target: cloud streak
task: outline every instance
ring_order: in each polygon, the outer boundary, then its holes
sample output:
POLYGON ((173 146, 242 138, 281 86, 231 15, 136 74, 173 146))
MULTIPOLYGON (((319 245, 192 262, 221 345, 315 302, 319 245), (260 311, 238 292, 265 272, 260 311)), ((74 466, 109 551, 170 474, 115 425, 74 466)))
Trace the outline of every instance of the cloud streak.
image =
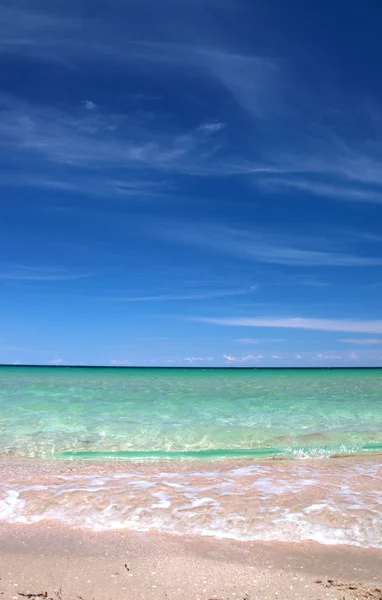
MULTIPOLYGON (((183 71, 197 69, 222 86, 241 110, 249 117, 248 124, 256 140, 251 150, 242 150, 240 159, 231 154, 226 156, 225 171, 233 173, 252 174, 259 185, 271 188, 289 187, 331 199, 382 203, 382 176, 380 166, 382 151, 379 132, 375 130, 371 118, 366 136, 358 136, 354 143, 354 130, 342 127, 342 137, 333 125, 329 123, 324 113, 311 115, 300 108, 300 91, 298 98, 291 90, 295 84, 283 61, 277 61, 264 56, 242 55, 212 46, 161 43, 157 44, 141 44, 135 58, 146 61, 181 66, 183 71), (291 142, 290 130, 298 133, 291 142), (289 86, 285 86, 285 79, 290 76, 289 86), (357 187, 351 186, 348 182, 355 182, 357 187), (285 176, 274 179, 275 174, 285 176), (272 144, 267 143, 266 139, 272 139, 272 144)), ((302 81, 297 88, 301 90, 302 81)), ((366 110, 362 117, 368 116, 366 110)))
POLYGON ((337 182, 327 183, 314 180, 302 179, 297 178, 293 179, 273 178, 271 177, 267 179, 261 179, 257 182, 263 187, 271 191, 289 191, 293 189, 315 195, 320 197, 333 198, 337 198, 346 201, 346 200, 360 202, 366 201, 374 203, 382 203, 382 189, 378 190, 367 188, 358 188, 348 185, 342 185, 337 182))
POLYGON ((166 294, 147 296, 125 297, 114 299, 119 302, 145 302, 168 301, 173 301, 204 300, 243 295, 251 293, 257 289, 257 286, 251 286, 248 288, 242 288, 234 290, 225 290, 196 293, 174 294, 166 294))
POLYGON ((16 266, 6 269, 0 271, 0 280, 13 281, 65 281, 88 278, 94 276, 96 273, 79 273, 69 272, 65 269, 26 266, 16 266))
POLYGON ((297 317, 293 318, 265 317, 256 318, 246 317, 232 317, 224 318, 196 317, 192 320, 218 325, 240 327, 274 328, 287 329, 296 329, 339 332, 380 334, 382 331, 382 320, 366 320, 332 319, 306 318, 297 317))
MULTIPOLYGON (((11 96, 2 94, 0 98, 0 136, 2 140, 0 148, 7 152, 9 160, 19 160, 19 156, 37 163, 43 175, 35 174, 35 165, 30 174, 25 173, 26 181, 30 180, 36 185, 49 186, 69 192, 75 192, 82 188, 89 188, 88 179, 101 179, 101 190, 131 195, 156 194, 155 180, 158 173, 204 175, 214 171, 213 159, 218 149, 214 140, 224 126, 220 123, 203 123, 192 128, 181 127, 168 129, 158 122, 137 117, 134 111, 125 113, 114 113, 100 108, 89 110, 89 106, 80 106, 76 109, 62 109, 28 104, 11 96), (57 169, 54 176, 46 177, 46 167, 57 169), (102 177, 99 172, 94 176, 94 168, 103 168, 102 177), (111 168, 117 173, 117 177, 110 177, 111 168), (147 178, 147 169, 153 175, 147 178)), ((20 186, 20 176, 14 181, 20 186)), ((91 190, 96 190, 97 185, 92 184, 91 190)), ((166 185, 167 193, 170 186, 166 185)))
POLYGON ((217 225, 199 225, 176 223, 162 228, 167 239, 202 247, 221 252, 247 261, 290 266, 323 266, 362 267, 382 264, 382 257, 359 256, 350 252, 345 252, 336 248, 325 250, 329 245, 327 240, 313 237, 307 238, 300 235, 287 235, 281 232, 278 236, 274 231, 262 231, 254 232, 217 225))
MULTIPOLYGON (((184 2, 182 12, 175 12, 172 1, 162 3, 160 12, 155 10, 155 27, 147 27, 147 11, 134 1, 129 4, 117 3, 112 13, 97 12, 87 13, 81 2, 73 4, 70 11, 55 2, 42 10, 40 3, 32 2, 28 4, 15 0, 11 6, 0 6, 0 51, 54 63, 66 71, 96 62, 124 70, 137 68, 161 74, 164 79, 175 74, 199 83, 236 107, 246 118, 246 137, 252 134, 252 143, 247 142, 232 152, 228 138, 222 151, 215 142, 215 136, 229 127, 217 117, 205 119, 193 128, 169 132, 157 128, 156 120, 137 125, 137 114, 123 115, 103 111, 98 99, 78 99, 83 114, 35 107, 2 97, 3 116, 0 120, 0 133, 11 148, 37 154, 60 166, 142 168, 163 169, 197 175, 213 174, 223 176, 234 173, 246 176, 252 175, 259 186, 296 189, 326 198, 378 203, 382 201, 381 146, 379 133, 370 124, 368 133, 354 140, 354 132, 350 127, 334 128, 323 112, 313 115, 301 108, 304 82, 295 79, 287 59, 256 53, 256 45, 248 54, 238 51, 240 39, 226 37, 224 30, 218 27, 217 10, 238 11, 232 2, 208 2, 198 3, 184 2), (145 35, 136 37, 144 23, 145 35), (299 132, 291 140, 290 131, 299 132)), ((139 99, 158 98, 158 90, 135 94, 139 99)))
POLYGON ((337 340, 342 343, 347 343, 365 346, 370 345, 382 345, 382 338, 349 338, 351 339, 346 338, 344 338, 337 340))
POLYGON ((237 339, 234 341, 238 343, 249 344, 253 344, 272 343, 282 343, 286 341, 285 339, 275 338, 258 339, 252 338, 239 338, 241 339, 237 339))

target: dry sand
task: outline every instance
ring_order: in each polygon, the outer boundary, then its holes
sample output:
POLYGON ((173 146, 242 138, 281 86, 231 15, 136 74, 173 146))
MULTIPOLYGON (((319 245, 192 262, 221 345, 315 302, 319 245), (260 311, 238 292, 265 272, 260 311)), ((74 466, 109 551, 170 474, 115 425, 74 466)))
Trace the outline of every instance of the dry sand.
POLYGON ((26 597, 59 600, 146 600, 150 598, 168 600, 206 600, 218 598, 222 600, 289 599, 382 599, 382 551, 351 547, 322 545, 307 542, 299 544, 273 543, 244 543, 221 541, 210 538, 171 537, 153 534, 138 534, 129 532, 91 533, 85 530, 72 530, 47 521, 36 525, 0 525, 0 600, 21 600, 26 597))
MULTIPOLYGON (((243 543, 198 537, 174 537, 156 534, 139 534, 127 531, 94 533, 84 529, 70 529, 53 522, 46 521, 33 525, 14 525, 0 524, 0 600, 21 600, 27 596, 33 600, 44 597, 54 600, 202 600, 219 599, 223 600, 292 599, 382 600, 382 550, 347 546, 333 546, 307 542, 295 544, 276 542, 243 543)), ((72 474, 120 472, 121 464, 85 464, 12 460, 0 462, 0 477, 18 476, 27 473, 32 477, 49 476, 58 472, 72 474)), ((135 468, 144 472, 158 470, 159 466, 146 464, 135 464, 135 468)), ((175 467, 190 470, 190 462, 175 467)))

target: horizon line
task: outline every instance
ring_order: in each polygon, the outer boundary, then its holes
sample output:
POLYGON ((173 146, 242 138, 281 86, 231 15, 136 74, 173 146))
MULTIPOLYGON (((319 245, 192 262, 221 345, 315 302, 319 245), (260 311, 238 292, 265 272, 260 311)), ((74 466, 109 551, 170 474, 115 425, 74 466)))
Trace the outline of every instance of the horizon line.
POLYGON ((153 365, 149 366, 139 365, 72 365, 32 364, 23 364, 1 363, 0 367, 25 368, 39 368, 62 369, 112 369, 117 370, 140 369, 149 369, 156 370, 160 369, 173 370, 345 370, 382 369, 382 364, 378 366, 290 366, 189 366, 175 366, 153 365))

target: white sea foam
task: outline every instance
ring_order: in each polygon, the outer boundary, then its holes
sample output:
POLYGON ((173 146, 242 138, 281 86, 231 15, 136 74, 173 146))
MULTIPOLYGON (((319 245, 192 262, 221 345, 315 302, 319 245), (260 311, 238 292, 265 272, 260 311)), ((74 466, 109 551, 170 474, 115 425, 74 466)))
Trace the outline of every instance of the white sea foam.
POLYGON ((289 541, 312 540, 327 544, 345 544, 376 547, 382 547, 382 466, 372 460, 357 464, 352 461, 332 461, 313 463, 286 463, 278 461, 232 469, 186 471, 158 473, 152 465, 146 470, 142 469, 99 475, 91 474, 54 474, 42 476, 3 476, 0 485, 0 520, 10 523, 33 523, 46 519, 54 519, 72 527, 81 527, 96 531, 123 529, 146 532, 155 531, 178 535, 198 535, 241 540, 276 540, 289 541))

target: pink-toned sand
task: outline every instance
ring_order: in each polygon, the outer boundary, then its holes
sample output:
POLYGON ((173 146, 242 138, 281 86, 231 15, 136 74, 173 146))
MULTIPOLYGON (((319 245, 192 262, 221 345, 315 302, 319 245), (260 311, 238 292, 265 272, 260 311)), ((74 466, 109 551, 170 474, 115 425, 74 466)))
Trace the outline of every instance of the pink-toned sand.
POLYGON ((47 598, 67 600, 141 600, 145 599, 206 600, 214 598, 239 600, 312 599, 382 599, 382 556, 381 551, 340 546, 325 546, 307 542, 299 544, 222 542, 218 540, 128 533, 90 533, 84 530, 70 530, 47 521, 37 525, 0 525, 0 596, 6 600, 21 599, 23 594, 47 594, 47 598))
MULTIPOLYGON (((66 527, 55 521, 45 520, 37 524, 0 524, 0 600, 20 600, 26 597, 34 599, 45 597, 54 600, 208 600, 212 599, 231 600, 289 600, 293 599, 382 600, 382 550, 375 548, 371 549, 352 546, 328 545, 311 542, 292 543, 280 542, 248 542, 224 541, 209 537, 135 533, 125 530, 98 533, 77 527, 66 527)), ((51 479, 59 474, 73 474, 82 475, 119 473, 122 465, 65 463, 11 460, 0 462, 0 479, 4 482, 13 478, 31 477, 35 482, 39 477, 51 479)), ((158 465, 135 464, 134 468, 145 473, 158 472, 158 465)), ((346 475, 352 462, 349 458, 350 463, 344 462, 339 476, 346 475)), ((193 465, 188 461, 182 468, 188 472, 193 465)), ((327 467, 330 474, 331 465, 329 461, 327 467)))

